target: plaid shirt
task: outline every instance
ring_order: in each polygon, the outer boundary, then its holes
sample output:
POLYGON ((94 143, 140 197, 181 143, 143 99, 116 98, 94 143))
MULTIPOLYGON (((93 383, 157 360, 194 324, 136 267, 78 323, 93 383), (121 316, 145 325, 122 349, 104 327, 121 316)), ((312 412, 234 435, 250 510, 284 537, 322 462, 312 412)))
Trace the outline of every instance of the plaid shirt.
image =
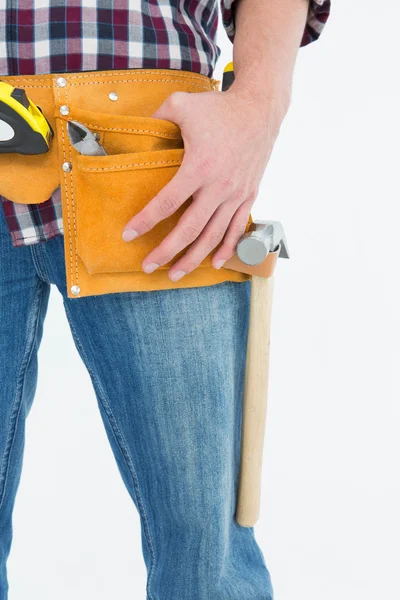
MULTIPOLYGON (((233 42, 235 33, 234 0, 175 0, 167 4, 163 0, 58 0, 5 0, 0 9, 0 75, 19 75, 136 68, 166 68, 192 71, 211 76, 220 53, 216 40, 219 7, 222 13, 222 22, 229 39, 233 42)), ((56 189, 49 201, 36 205, 24 205, 13 203, 0 196, 14 246, 23 246, 45 241, 63 233, 60 189, 56 189)), ((310 0, 309 14, 301 45, 305 46, 319 37, 330 13, 330 0, 310 0)))

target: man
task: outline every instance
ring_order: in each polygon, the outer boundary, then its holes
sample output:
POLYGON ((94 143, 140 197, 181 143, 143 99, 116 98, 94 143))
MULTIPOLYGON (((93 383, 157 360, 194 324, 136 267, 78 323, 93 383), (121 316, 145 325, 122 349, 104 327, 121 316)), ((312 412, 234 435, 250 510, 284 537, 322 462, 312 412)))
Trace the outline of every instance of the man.
MULTIPOLYGON (((21 472, 26 418, 33 400, 37 376, 37 356, 51 283, 60 290, 76 345, 91 376, 110 443, 127 488, 141 518, 143 555, 147 569, 147 600, 173 598, 177 600, 266 600, 273 597, 270 577, 252 528, 239 527, 234 518, 240 449, 241 406, 245 364, 250 282, 226 282, 215 285, 144 292, 129 292, 70 299, 66 291, 60 194, 58 189, 48 201, 38 205, 17 205, 4 198, 0 215, 0 600, 7 600, 6 562, 11 546, 12 512, 21 472)), ((217 270, 231 257, 242 234, 279 129, 289 105, 292 75, 298 48, 318 37, 329 14, 330 0, 221 0, 224 27, 234 44, 235 81, 228 92, 173 93, 152 116, 179 124, 186 149, 183 162, 176 175, 120 232, 127 244, 179 209, 190 195, 194 200, 177 225, 144 260, 141 268, 150 274, 180 254, 168 271, 171 281, 183 280, 214 248, 213 265, 217 270)), ((216 38, 218 0, 140 2, 92 0, 8 0, 0 10, 0 74, 18 75, 113 69, 179 69, 211 76, 219 53, 216 38)))

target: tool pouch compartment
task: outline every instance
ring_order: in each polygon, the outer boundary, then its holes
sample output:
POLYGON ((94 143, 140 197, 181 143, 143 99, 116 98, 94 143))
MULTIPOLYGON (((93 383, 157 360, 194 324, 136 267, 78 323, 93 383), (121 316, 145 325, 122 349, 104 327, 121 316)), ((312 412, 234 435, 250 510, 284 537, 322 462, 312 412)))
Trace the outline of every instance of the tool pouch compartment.
MULTIPOLYGON (((176 174, 183 157, 183 150, 174 149, 122 154, 106 157, 89 157, 80 155, 73 159, 74 177, 76 188, 75 194, 77 225, 78 231, 84 231, 86 235, 77 237, 77 251, 89 273, 133 272, 141 270, 141 263, 153 248, 157 246, 176 224, 190 200, 183 205, 174 215, 160 222, 148 233, 129 243, 122 241, 122 231, 127 222, 145 206, 170 180, 176 174)), ((169 268, 169 264, 159 268, 169 268)))
MULTIPOLYGON (((61 182, 69 291, 74 290, 80 296, 97 293, 97 286, 103 291, 106 284, 108 291, 152 289, 178 287, 176 283, 169 280, 167 272, 171 265, 184 251, 174 257, 172 262, 162 266, 150 276, 143 272, 142 261, 172 230, 191 202, 191 197, 172 215, 159 223, 149 232, 128 243, 123 241, 122 234, 124 227, 131 218, 146 206, 178 171, 184 156, 183 142, 179 127, 171 122, 149 117, 134 117, 104 114, 72 109, 68 118, 56 117, 59 138, 64 140, 63 150, 65 161, 70 164, 72 170, 60 172, 61 182), (67 123, 70 118, 80 122, 99 135, 99 141, 106 151, 108 156, 85 156, 78 153, 70 144, 66 134, 67 123)), ((212 277, 212 282, 218 282, 231 278, 227 271, 218 271, 212 268, 212 251, 193 273, 186 276, 181 285, 187 287, 198 281, 205 284, 212 277)), ((241 273, 234 273, 234 279, 242 280, 247 277, 241 273)))
MULTIPOLYGON (((71 148, 71 162, 72 168, 69 179, 74 201, 74 209, 76 224, 76 251, 89 274, 110 273, 130 273, 142 270, 142 261, 176 225, 180 217, 191 201, 190 199, 175 213, 155 226, 152 230, 129 243, 123 242, 122 233, 126 223, 146 205, 175 175, 183 159, 183 143, 178 126, 168 121, 146 117, 130 117, 102 114, 91 114, 84 111, 73 111, 74 118, 99 134, 100 142, 107 152, 107 156, 83 156, 71 148)), ((169 269, 169 263, 159 269, 169 269)))
POLYGON ((74 148, 70 148, 72 169, 70 175, 64 178, 64 201, 68 202, 68 180, 71 190, 76 233, 76 252, 90 275, 101 273, 126 273, 141 271, 141 262, 176 224, 185 207, 160 223, 151 231, 130 243, 123 242, 122 233, 126 223, 148 203, 168 182, 176 173, 183 159, 183 143, 179 127, 173 123, 149 117, 130 117, 74 110, 72 114, 74 119, 84 124, 93 132, 97 133, 101 144, 107 152, 107 156, 82 156, 74 148))

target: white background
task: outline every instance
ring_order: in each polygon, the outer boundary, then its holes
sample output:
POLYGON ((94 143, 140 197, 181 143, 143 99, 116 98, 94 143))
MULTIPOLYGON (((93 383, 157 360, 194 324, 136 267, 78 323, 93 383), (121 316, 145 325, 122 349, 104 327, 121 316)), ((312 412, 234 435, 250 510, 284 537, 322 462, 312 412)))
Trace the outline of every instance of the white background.
MULTIPOLYGON (((272 575, 277 600, 399 600, 400 523, 399 438, 400 418, 399 208, 399 38, 400 6, 397 0, 334 0, 332 17, 320 41, 300 51, 291 108, 264 179, 254 217, 280 219, 285 226, 292 256, 291 261, 280 261, 277 273, 273 323, 271 379, 265 459, 262 516, 255 530, 272 575)), ((98 600, 144 598, 145 572, 141 551, 139 518, 123 486, 107 442, 88 377, 73 346, 59 296, 53 291, 40 355, 41 367, 37 397, 29 419, 25 465, 15 513, 15 538, 9 565, 12 600, 98 600)), ((217 74, 230 58, 230 42, 221 34, 223 53, 217 74)))

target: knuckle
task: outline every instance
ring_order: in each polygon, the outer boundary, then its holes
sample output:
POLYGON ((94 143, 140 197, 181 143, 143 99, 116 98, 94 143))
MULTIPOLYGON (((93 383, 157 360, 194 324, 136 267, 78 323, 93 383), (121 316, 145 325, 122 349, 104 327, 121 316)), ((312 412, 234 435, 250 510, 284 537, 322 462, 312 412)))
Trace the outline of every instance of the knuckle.
POLYGON ((194 161, 193 166, 195 173, 199 178, 203 178, 207 177, 210 173, 213 165, 212 160, 206 156, 202 156, 204 157, 199 157, 194 161))
POLYGON ((240 239, 244 234, 246 229, 247 223, 240 223, 232 226, 228 234, 225 239, 225 244, 227 248, 235 250, 236 247, 240 239))
POLYGON ((160 199, 158 204, 159 206, 159 210, 163 217, 167 217, 175 213, 179 206, 179 203, 176 197, 172 195, 168 195, 160 199))
POLYGON ((246 197, 246 194, 247 188, 245 184, 241 185, 235 190, 235 191, 233 195, 236 201, 237 200, 241 200, 246 197))
POLYGON ((236 207, 243 202, 243 201, 245 197, 245 192, 243 188, 231 188, 229 192, 229 203, 236 207))
POLYGON ((256 199, 258 195, 258 188, 251 191, 249 195, 248 193, 247 202, 248 204, 252 205, 256 199))
POLYGON ((196 215, 198 220, 199 218, 201 222, 206 223, 208 222, 212 215, 211 204, 211 203, 207 201, 206 202, 202 201, 204 202, 198 202, 196 205, 196 215))
POLYGON ((184 241, 189 242, 191 242, 197 238, 202 230, 202 227, 200 223, 196 222, 191 222, 186 225, 182 226, 181 230, 181 234, 184 241))
POLYGON ((233 172, 225 172, 220 181, 221 188, 226 190, 227 189, 231 191, 234 186, 235 182, 235 177, 233 172))
POLYGON ((176 91, 171 94, 165 101, 168 108, 172 110, 177 110, 181 108, 182 106, 184 93, 176 91))
POLYGON ((247 221, 243 222, 240 222, 236 224, 232 227, 232 232, 233 236, 240 236, 244 234, 246 230, 247 225, 247 221))
POLYGON ((211 246, 214 247, 220 243, 223 238, 226 232, 218 230, 214 230, 209 233, 209 241, 211 246))
POLYGON ((227 259, 228 254, 230 256, 234 254, 235 253, 238 240, 230 239, 226 239, 220 249, 222 254, 223 254, 225 259, 227 259))

